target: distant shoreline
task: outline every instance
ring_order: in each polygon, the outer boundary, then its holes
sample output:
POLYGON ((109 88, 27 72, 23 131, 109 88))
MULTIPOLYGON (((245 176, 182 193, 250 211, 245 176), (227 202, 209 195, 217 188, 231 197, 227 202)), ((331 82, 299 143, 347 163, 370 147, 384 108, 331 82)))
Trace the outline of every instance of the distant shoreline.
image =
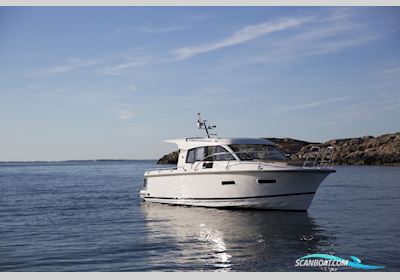
MULTIPOLYGON (((371 136, 365 136, 356 138, 338 139, 330 140, 324 143, 315 143, 289 138, 265 138, 275 143, 280 150, 289 155, 291 159, 299 160, 304 160, 309 153, 310 147, 314 146, 318 147, 322 150, 328 146, 333 146, 336 152, 333 161, 333 165, 340 166, 338 165, 349 166, 357 165, 382 166, 400 166, 400 132, 395 133, 386 134, 375 137, 371 136)), ((80 163, 107 162, 123 162, 146 161, 155 161, 159 164, 176 164, 178 154, 176 150, 158 159, 94 159, 72 160, 38 160, 16 161, 0 161, 0 165, 33 164, 57 164, 80 163)))
POLYGON ((0 164, 5 164, 30 163, 68 163, 87 162, 117 162, 136 161, 157 161, 157 159, 96 159, 94 160, 61 160, 47 161, 43 160, 33 161, 0 161, 0 164))
MULTIPOLYGON (((0 161, 0 167, 23 166, 29 166, 38 165, 36 166, 45 165, 64 165, 85 164, 90 165, 88 164, 103 163, 122 163, 127 162, 125 163, 132 162, 152 162, 157 163, 157 159, 152 160, 100 160, 102 161, 94 160, 79 160, 57 161, 12 161, 8 162, 4 161, 0 161)), ((362 167, 400 167, 399 162, 394 164, 373 164, 365 165, 343 164, 333 164, 333 166, 338 167, 355 167, 353 166, 362 167)), ((167 163, 164 165, 175 165, 177 164, 171 163, 167 163)))

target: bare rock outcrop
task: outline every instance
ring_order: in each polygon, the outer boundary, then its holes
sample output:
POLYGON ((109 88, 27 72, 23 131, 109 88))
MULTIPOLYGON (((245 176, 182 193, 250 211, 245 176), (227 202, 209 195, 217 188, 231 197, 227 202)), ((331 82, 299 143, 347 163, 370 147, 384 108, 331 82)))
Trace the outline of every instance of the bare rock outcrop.
POLYGON ((177 164, 178 159, 179 151, 174 151, 170 153, 165 155, 157 161, 157 164, 177 164))
POLYGON ((387 134, 376 137, 370 136, 366 136, 357 138, 339 139, 331 140, 321 144, 312 144, 304 146, 299 152, 291 156, 292 159, 304 159, 308 156, 312 146, 319 146, 323 151, 326 147, 331 146, 334 148, 333 163, 340 165, 400 165, 400 133, 395 133, 393 134, 387 134))

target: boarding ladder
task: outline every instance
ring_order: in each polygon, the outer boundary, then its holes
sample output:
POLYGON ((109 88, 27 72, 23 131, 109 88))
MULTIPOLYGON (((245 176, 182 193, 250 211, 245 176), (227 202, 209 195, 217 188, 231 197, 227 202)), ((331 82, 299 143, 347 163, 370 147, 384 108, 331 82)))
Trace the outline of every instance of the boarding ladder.
POLYGON ((326 167, 330 168, 332 167, 332 163, 334 152, 334 148, 331 146, 326 147, 321 149, 321 147, 315 146, 311 146, 308 153, 305 161, 303 165, 303 168, 317 168, 326 167))

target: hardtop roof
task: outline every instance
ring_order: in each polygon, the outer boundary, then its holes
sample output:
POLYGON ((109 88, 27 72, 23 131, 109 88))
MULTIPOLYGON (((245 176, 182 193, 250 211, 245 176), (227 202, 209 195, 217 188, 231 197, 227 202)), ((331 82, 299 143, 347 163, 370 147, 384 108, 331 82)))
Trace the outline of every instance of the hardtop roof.
POLYGON ((273 142, 265 139, 253 138, 187 138, 183 139, 175 139, 167 140, 164 142, 172 143, 176 144, 179 149, 184 149, 186 150, 198 147, 208 146, 229 145, 235 144, 258 145, 275 145, 273 142))

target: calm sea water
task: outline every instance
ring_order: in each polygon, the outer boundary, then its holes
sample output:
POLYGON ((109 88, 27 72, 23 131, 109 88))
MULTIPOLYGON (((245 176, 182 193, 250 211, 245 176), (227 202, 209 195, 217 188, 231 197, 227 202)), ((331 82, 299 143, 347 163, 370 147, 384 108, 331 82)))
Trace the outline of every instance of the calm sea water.
MULTIPOLYGON (((321 268, 295 268, 295 259, 310 253, 332 254, 348 259, 352 256, 358 257, 366 264, 386 266, 384 271, 400 271, 400 167, 337 167, 337 173, 331 175, 323 182, 308 212, 253 211, 247 210, 224 210, 160 205, 141 202, 138 196, 144 170, 156 167, 155 161, 133 161, 111 162, 93 162, 0 164, 0 271, 317 271, 321 268)), ((339 268, 340 271, 354 271, 354 268, 339 268)))

